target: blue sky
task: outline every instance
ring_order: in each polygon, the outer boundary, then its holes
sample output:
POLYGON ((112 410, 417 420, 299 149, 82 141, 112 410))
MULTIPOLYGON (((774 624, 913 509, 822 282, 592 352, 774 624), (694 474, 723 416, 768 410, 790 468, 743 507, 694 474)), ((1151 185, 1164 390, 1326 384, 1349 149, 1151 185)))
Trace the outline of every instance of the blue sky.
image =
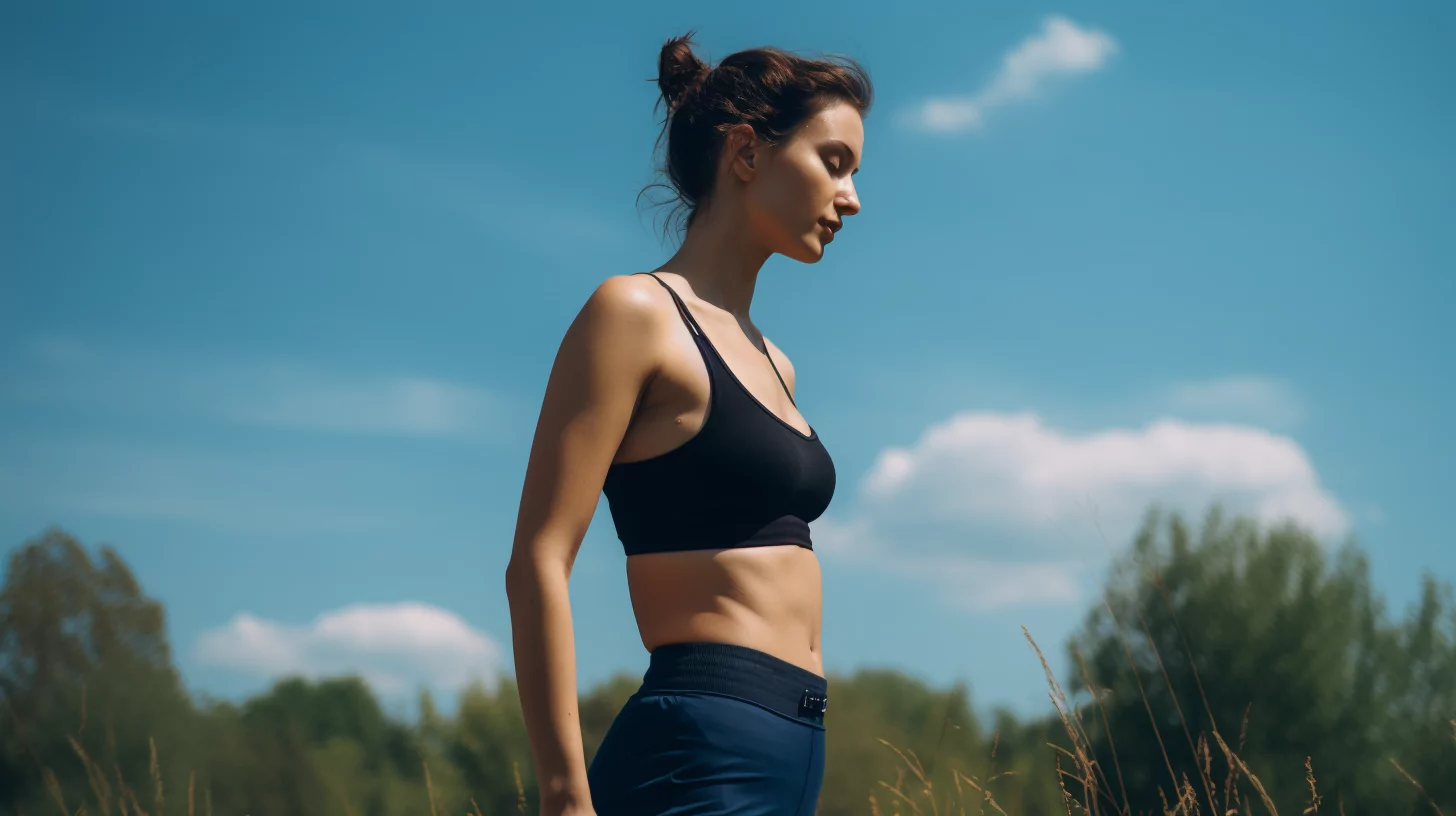
MULTIPOLYGON (((897 666, 937 683, 968 679, 977 704, 1043 710, 1041 671, 1019 632, 1024 623, 1054 657, 1095 596, 1107 560, 1152 500, 1198 514, 1214 499, 1267 519, 1295 516, 1333 544, 1353 536, 1372 554, 1375 582, 1400 610, 1425 570, 1456 578, 1445 510, 1453 490, 1452 281, 1456 124, 1456 13, 1444 4, 1231 4, 1212 10, 1168 4, 724 4, 636 3, 382 11, 377 8, 88 9, 11 5, 0 11, 0 87, 7 113, 0 170, 0 545, 6 552, 55 523, 92 545, 114 544, 166 609, 177 658, 191 688, 222 697, 253 693, 279 672, 364 671, 400 711, 419 682, 444 691, 510 666, 510 627, 502 580, 534 417, 560 333, 601 278, 655 267, 670 254, 653 211, 634 202, 652 176, 656 54, 663 39, 694 27, 706 58, 761 44, 857 56, 878 84, 857 185, 864 206, 817 266, 773 258, 761 278, 753 318, 796 363, 799 404, 837 460, 839 493, 815 533, 824 570, 826 667, 897 666)), ((601 504, 571 583, 582 683, 646 666, 627 600, 623 555, 601 504)))

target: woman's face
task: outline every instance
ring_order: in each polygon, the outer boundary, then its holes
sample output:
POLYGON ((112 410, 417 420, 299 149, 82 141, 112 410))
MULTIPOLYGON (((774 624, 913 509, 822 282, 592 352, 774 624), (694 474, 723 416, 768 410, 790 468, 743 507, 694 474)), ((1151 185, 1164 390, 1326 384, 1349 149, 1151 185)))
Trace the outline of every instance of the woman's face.
POLYGON ((745 189, 749 216, 753 229, 770 250, 805 263, 818 262, 846 217, 859 212, 860 204, 852 178, 860 165, 864 135, 862 116, 853 105, 837 101, 803 122, 788 140, 767 150, 754 150, 754 176, 745 189))

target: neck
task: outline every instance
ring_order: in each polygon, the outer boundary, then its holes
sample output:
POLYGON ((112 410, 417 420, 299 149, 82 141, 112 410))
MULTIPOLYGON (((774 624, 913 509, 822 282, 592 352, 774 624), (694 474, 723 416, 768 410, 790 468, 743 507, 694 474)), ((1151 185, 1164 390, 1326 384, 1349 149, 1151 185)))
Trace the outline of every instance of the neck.
POLYGON ((753 232, 745 221, 730 211, 716 213, 705 209, 688 230, 679 250, 659 268, 664 271, 679 275, 687 281, 695 296, 732 314, 740 320, 748 320, 757 277, 763 265, 772 253, 751 239, 753 232))

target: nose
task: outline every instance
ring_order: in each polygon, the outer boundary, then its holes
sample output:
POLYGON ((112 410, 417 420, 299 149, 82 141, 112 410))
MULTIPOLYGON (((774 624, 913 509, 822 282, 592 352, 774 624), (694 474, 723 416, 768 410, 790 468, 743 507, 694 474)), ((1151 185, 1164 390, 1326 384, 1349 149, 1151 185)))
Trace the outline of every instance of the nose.
POLYGON ((840 188, 836 196, 835 203, 836 210, 842 217, 857 214, 862 208, 852 178, 846 178, 840 188))

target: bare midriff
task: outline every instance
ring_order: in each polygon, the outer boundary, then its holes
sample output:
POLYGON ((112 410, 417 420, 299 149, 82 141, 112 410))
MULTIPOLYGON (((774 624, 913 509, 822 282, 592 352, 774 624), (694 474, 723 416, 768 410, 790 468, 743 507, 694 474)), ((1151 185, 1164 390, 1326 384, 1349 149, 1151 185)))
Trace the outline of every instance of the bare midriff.
POLYGON ((822 676, 823 668, 820 646, 822 611, 821 569, 813 551, 794 545, 698 550, 637 554, 626 559, 630 594, 642 641, 649 652, 663 644, 699 641, 729 643, 756 649, 822 676))

